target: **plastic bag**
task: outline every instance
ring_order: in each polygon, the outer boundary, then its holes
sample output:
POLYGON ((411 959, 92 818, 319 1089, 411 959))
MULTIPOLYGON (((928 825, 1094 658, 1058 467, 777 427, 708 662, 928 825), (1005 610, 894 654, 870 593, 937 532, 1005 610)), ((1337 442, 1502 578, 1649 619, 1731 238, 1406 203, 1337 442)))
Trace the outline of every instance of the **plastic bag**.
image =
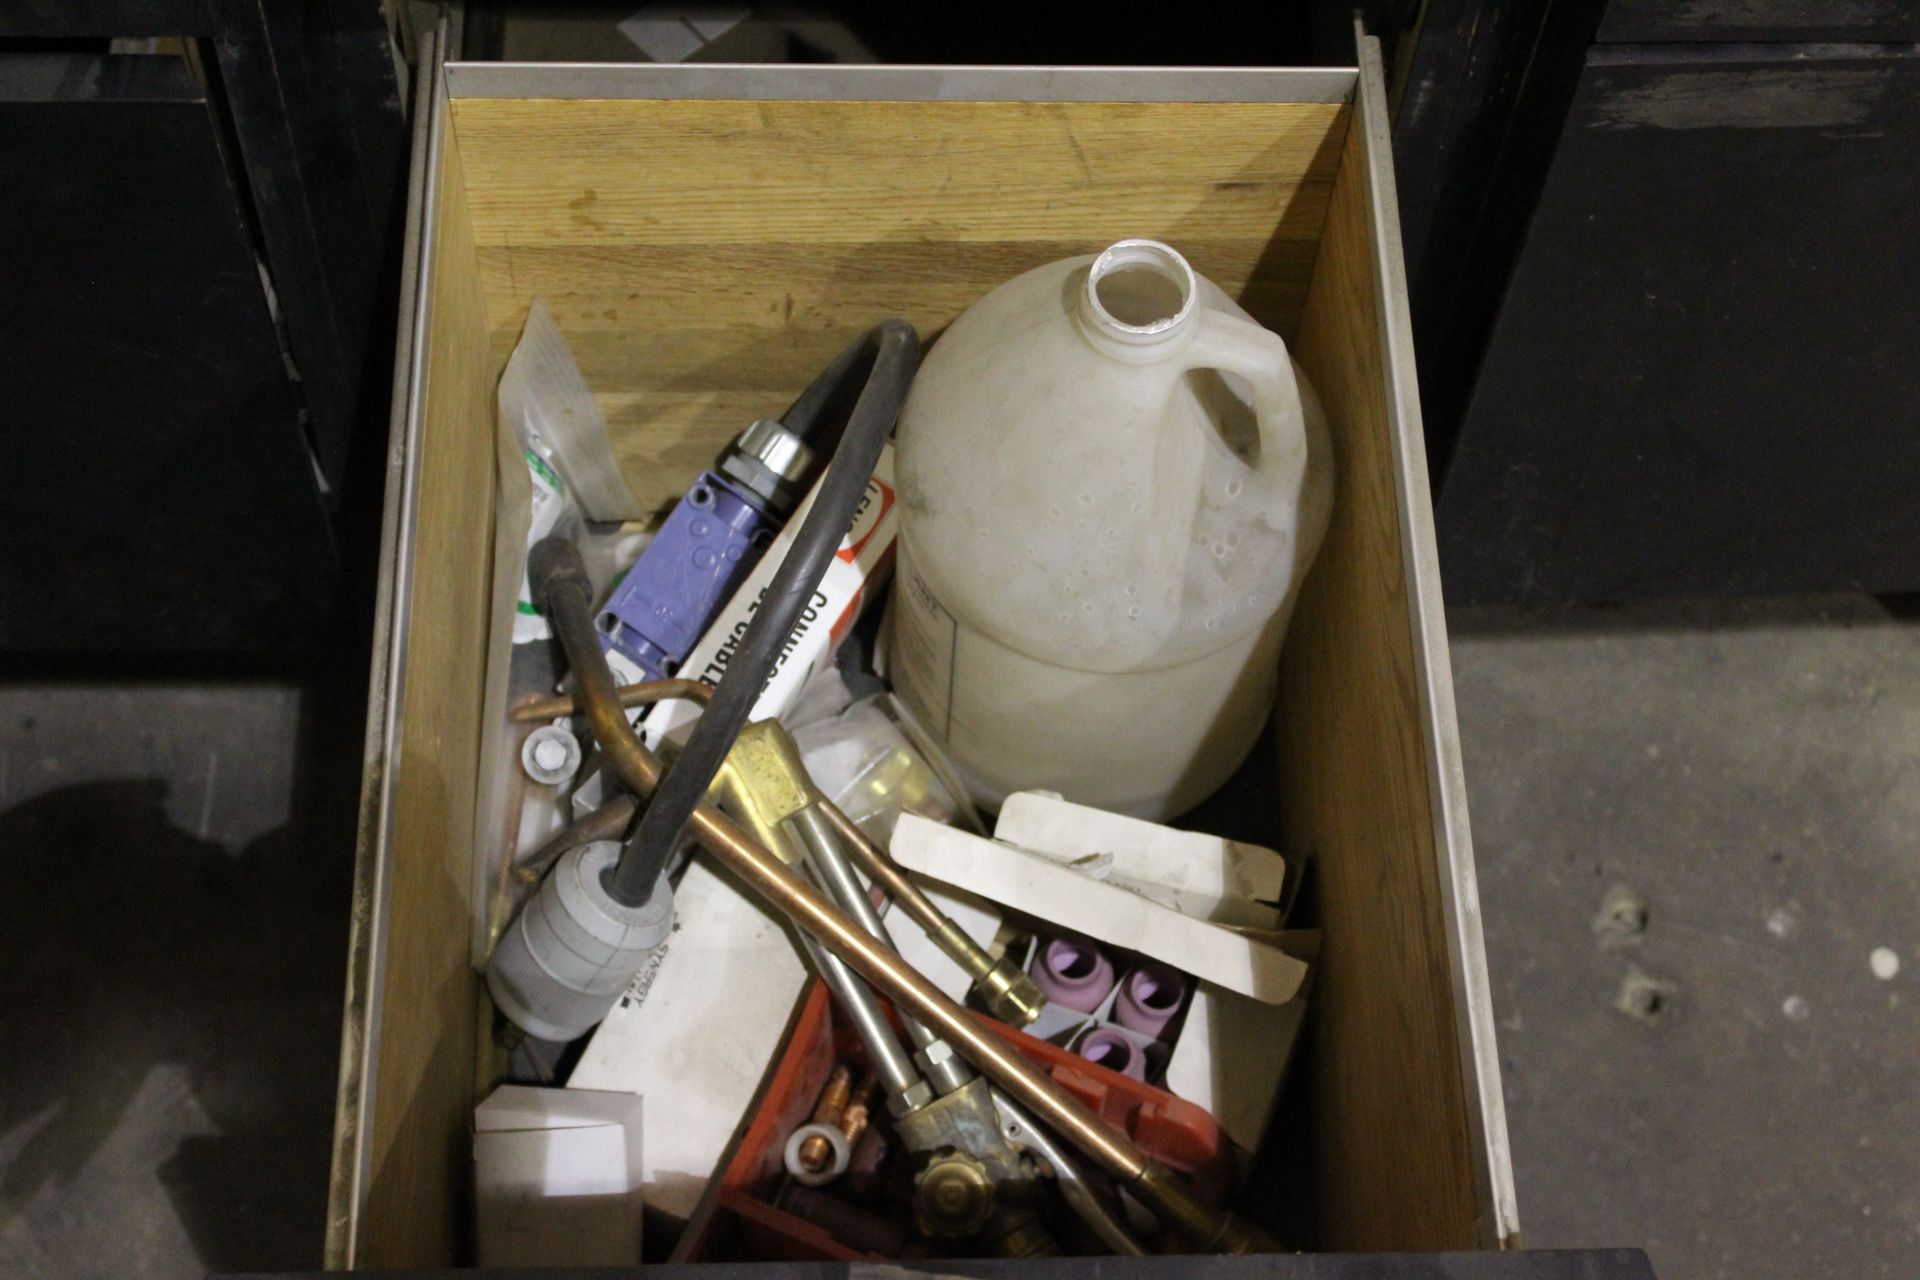
POLYGON ((889 693, 856 702, 837 715, 813 720, 791 731, 813 782, 882 848, 887 847, 900 814, 908 811, 932 820, 981 831, 978 816, 969 803, 955 800, 956 784, 913 742, 898 720, 899 705, 889 693))
POLYGON ((577 542, 599 598, 637 557, 647 535, 609 522, 639 517, 639 505, 617 469, 603 417, 545 304, 536 300, 500 381, 493 591, 472 864, 472 962, 482 969, 498 933, 511 916, 521 889, 510 873, 514 861, 564 824, 568 814, 562 787, 544 786, 526 777, 519 748, 531 726, 511 723, 508 708, 523 697, 553 692, 555 654, 545 644, 552 631, 531 597, 525 557, 534 543, 556 532, 577 542))
MULTIPOLYGON (((546 304, 537 298, 500 381, 498 396, 501 420, 511 431, 524 456, 531 491, 526 548, 554 533, 586 542, 587 525, 638 520, 643 514, 614 457, 604 418, 546 304)), ((533 599, 523 574, 514 623, 514 643, 548 639, 552 632, 533 599)))

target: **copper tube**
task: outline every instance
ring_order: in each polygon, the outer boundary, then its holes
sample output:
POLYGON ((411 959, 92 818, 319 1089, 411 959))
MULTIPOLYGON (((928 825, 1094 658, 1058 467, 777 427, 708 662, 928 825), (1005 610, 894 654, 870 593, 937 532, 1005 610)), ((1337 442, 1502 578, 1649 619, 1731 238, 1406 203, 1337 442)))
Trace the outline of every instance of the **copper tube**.
MULTIPOLYGON (((668 678, 619 686, 616 691, 620 706, 628 708, 672 700, 685 699, 705 704, 712 696, 713 688, 699 680, 687 678, 668 678)), ((517 722, 550 721, 557 718, 581 713, 581 708, 574 695, 560 694, 522 703, 513 709, 510 717, 517 722)))
MULTIPOLYGON (((1226 1212, 1201 1204, 1172 1173, 1104 1124, 1097 1115, 982 1026, 930 982, 708 802, 700 802, 688 823, 696 839, 761 897, 894 1001, 903 1013, 925 1022, 1010 1095, 1124 1184, 1164 1221, 1172 1224, 1203 1251, 1277 1251, 1278 1246, 1226 1212)), ((642 797, 652 794, 662 768, 628 723, 591 619, 592 586, 574 547, 549 538, 534 547, 529 569, 573 670, 586 717, 608 763, 623 783, 642 797)))
POLYGON ((575 847, 599 841, 620 839, 637 811, 637 803, 631 795, 618 793, 604 804, 582 816, 515 865, 513 874, 525 884, 537 885, 551 865, 575 847))

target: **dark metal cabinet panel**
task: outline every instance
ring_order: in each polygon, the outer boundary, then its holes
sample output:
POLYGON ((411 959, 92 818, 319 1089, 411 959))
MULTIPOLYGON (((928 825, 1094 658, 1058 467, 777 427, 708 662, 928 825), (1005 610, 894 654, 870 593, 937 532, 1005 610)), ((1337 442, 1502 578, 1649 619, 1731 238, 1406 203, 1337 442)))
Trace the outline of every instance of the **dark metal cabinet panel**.
POLYGON ((331 535, 254 254, 217 147, 214 122, 200 88, 172 58, 8 55, 0 70, 0 214, 9 265, 0 298, 0 394, 6 415, 6 462, 0 477, 0 647, 15 649, 246 647, 294 642, 324 614, 335 566, 331 535))
MULTIPOLYGON (((1643 1250, 1597 1248, 1389 1254, 1275 1253, 1250 1256, 1197 1255, 1193 1256, 996 1258, 947 1260, 939 1263, 940 1275, 979 1280, 1210 1280, 1657 1280, 1643 1250)), ((650 1280, 701 1280, 714 1275, 756 1280, 836 1280, 861 1273, 862 1268, 841 1263, 768 1261, 751 1263, 653 1265, 639 1270, 556 1268, 537 1272, 543 1280, 608 1280, 627 1275, 644 1275, 650 1280)), ((395 1280, 468 1280, 471 1270, 382 1272, 395 1280)), ((280 1273, 277 1280, 330 1280, 336 1273, 280 1273)), ((521 1280, 537 1273, 500 1270, 491 1273, 505 1280, 521 1280)), ((220 1280, 250 1280, 241 1275, 220 1280)))
POLYGON ((201 47, 223 125, 231 129, 235 167, 245 175, 236 192, 264 249, 298 378, 298 388, 324 485, 336 492, 347 484, 355 440, 385 416, 405 155, 404 68, 396 56, 378 0, 0 0, 0 37, 74 40, 160 36, 185 38, 201 47))
POLYGON ((1442 490, 1439 518, 1449 599, 1469 603, 1592 600, 1688 592, 1892 591, 1920 588, 1920 167, 1920 58, 1882 53, 1850 58, 1814 49, 1696 51, 1670 62, 1643 48, 1618 59, 1603 46, 1591 53, 1488 345, 1442 490))
POLYGON ((1601 0, 1427 0, 1417 40, 1405 68, 1392 130, 1395 167, 1429 460, 1435 481, 1443 472, 1516 249, 1549 164, 1601 12, 1601 0))
POLYGON ((378 5, 369 0, 205 0, 219 74, 295 363, 320 470, 330 487, 344 484, 353 440, 364 424, 384 421, 392 348, 393 283, 398 273, 397 217, 404 190, 405 135, 402 85, 378 5))
POLYGON ((1920 5, 1911 0, 1680 0, 1611 0, 1598 38, 1605 42, 1920 42, 1920 5))
POLYGON ((8 0, 0 6, 0 35, 44 39, 114 37, 140 38, 197 35, 206 22, 204 0, 8 0))

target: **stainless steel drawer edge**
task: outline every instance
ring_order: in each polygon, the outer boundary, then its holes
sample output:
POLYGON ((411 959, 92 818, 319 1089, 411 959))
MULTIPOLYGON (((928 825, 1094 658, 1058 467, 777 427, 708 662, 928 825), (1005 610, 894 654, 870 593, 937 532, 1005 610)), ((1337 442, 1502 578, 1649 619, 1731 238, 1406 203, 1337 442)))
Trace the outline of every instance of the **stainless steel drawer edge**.
POLYGON ((1037 101, 1255 102, 1278 101, 1345 103, 1353 98, 1356 73, 1352 68, 1178 68, 725 64, 455 63, 446 68, 453 98, 596 99, 720 99, 1037 101))
POLYGON ((414 100, 414 130, 402 264, 377 599, 371 649, 367 738, 358 830, 328 1215, 322 1265, 331 1270, 358 1266, 358 1225, 369 1185, 372 1126, 388 919, 393 827, 393 791, 412 597, 414 532, 418 512, 422 374, 428 342, 433 239, 426 229, 433 226, 446 87, 439 51, 446 46, 445 20, 438 32, 421 36, 414 100))
POLYGON ((1422 419, 1420 411, 1390 137, 1390 124, 1379 42, 1355 27, 1360 59, 1355 126, 1365 129, 1369 198, 1383 305, 1379 318, 1389 419, 1398 451, 1397 484, 1418 687, 1421 696, 1438 869, 1449 944, 1463 1079, 1473 1082, 1468 1111, 1476 1178, 1483 1195, 1482 1244, 1493 1247, 1517 1247, 1519 1223, 1468 813, 1422 419))

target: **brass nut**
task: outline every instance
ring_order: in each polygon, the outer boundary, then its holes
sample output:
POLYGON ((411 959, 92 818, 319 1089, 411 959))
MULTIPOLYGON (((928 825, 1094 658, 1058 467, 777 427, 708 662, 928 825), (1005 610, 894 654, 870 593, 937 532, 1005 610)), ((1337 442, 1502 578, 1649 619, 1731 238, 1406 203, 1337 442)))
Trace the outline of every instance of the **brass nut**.
POLYGON ((928 1105, 933 1099, 932 1090, 925 1080, 917 1080, 905 1090, 890 1095, 887 1100, 888 1111, 896 1120, 920 1110, 928 1105))
POLYGON ((980 976, 973 985, 973 994, 995 1019, 1015 1027, 1023 1027, 1032 1022, 1046 1006, 1047 1001, 1031 977, 1009 959, 1003 957, 987 973, 980 976))

